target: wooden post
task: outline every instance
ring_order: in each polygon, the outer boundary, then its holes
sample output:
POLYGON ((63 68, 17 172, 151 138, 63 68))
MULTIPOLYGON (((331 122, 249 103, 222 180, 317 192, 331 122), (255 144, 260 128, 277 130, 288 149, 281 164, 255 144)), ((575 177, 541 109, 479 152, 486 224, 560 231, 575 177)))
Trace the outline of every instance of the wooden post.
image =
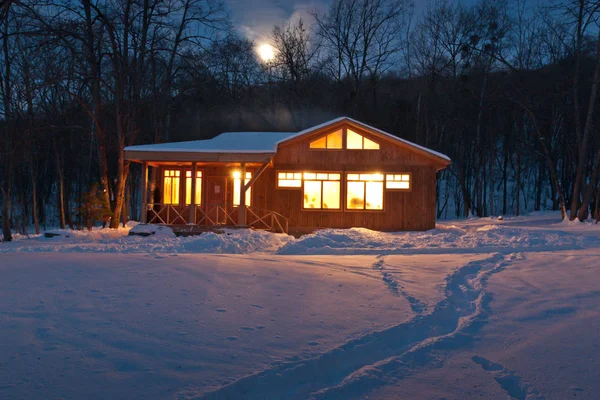
POLYGON ((238 209, 238 225, 242 226, 246 226, 246 209, 245 198, 246 192, 245 181, 246 171, 245 164, 243 161, 241 164, 241 174, 239 186, 240 190, 240 203, 238 209))
POLYGON ((191 200, 188 224, 196 225, 196 204, 198 199, 196 198, 197 164, 197 162, 193 162, 192 167, 191 176, 192 174, 191 183, 191 200))
POLYGON ((140 185, 141 183, 140 206, 140 223, 147 223, 147 209, 148 187, 148 164, 146 160, 142 164, 142 175, 140 185))

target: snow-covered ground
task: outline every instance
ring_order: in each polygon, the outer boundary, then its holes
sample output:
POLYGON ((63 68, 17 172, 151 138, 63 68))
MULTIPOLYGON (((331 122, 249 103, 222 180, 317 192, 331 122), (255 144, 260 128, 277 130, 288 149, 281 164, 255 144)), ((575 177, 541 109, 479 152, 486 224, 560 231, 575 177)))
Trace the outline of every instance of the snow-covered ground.
POLYGON ((129 229, 86 232, 61 231, 61 237, 19 237, 13 242, 0 245, 0 398, 15 399, 151 399, 471 399, 600 399, 600 225, 557 222, 557 214, 541 213, 526 217, 445 222, 432 232, 380 233, 362 229, 321 231, 298 239, 264 232, 236 231, 180 239, 165 231, 147 238, 127 236, 129 229))

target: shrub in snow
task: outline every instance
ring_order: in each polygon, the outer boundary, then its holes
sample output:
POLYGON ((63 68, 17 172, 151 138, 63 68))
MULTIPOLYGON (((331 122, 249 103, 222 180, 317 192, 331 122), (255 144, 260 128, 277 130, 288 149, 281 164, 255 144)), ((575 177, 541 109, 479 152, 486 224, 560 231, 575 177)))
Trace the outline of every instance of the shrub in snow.
POLYGON ((81 205, 76 208, 76 211, 79 217, 83 222, 88 231, 91 231, 96 220, 103 220, 103 227, 104 227, 112 215, 110 208, 106 201, 106 198, 102 194, 98 188, 98 184, 93 183, 88 192, 83 195, 81 205))

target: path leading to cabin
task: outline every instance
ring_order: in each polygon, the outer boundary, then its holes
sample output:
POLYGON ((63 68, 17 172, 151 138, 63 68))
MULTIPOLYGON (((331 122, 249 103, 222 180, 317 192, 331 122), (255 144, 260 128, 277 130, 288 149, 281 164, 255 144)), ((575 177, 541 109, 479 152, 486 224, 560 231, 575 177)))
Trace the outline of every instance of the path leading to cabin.
POLYGON ((148 239, 124 237, 125 232, 72 233, 55 239, 25 238, 0 246, 0 398, 127 399, 388 399, 392 398, 445 399, 597 399, 599 394, 600 347, 596 341, 600 331, 600 236, 595 225, 555 224, 551 218, 516 219, 500 222, 473 220, 448 224, 435 231, 422 233, 380 234, 362 230, 332 231, 297 239, 263 233, 240 233, 192 238, 155 237, 148 239), (197 254, 203 250, 246 254, 197 254))

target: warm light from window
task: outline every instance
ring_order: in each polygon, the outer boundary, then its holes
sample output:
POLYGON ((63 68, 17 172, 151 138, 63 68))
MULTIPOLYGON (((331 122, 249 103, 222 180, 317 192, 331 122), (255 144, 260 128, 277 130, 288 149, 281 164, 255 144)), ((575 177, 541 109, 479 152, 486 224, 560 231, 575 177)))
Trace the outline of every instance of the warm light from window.
POLYGON ((377 150, 380 148, 379 144, 353 131, 349 129, 347 131, 347 144, 346 149, 354 149, 377 150))
POLYGON ((164 204, 168 204, 179 205, 180 180, 180 170, 164 170, 163 183, 163 200, 164 204))
POLYGON ((410 190, 410 174, 386 174, 386 189, 393 189, 410 190))
POLYGON ((384 189, 383 184, 384 176, 379 173, 375 173, 359 174, 355 173, 353 174, 347 174, 347 202, 346 207, 351 210, 383 210, 383 205, 384 189))
POLYGON ((304 184, 304 209, 341 209, 341 173, 323 173, 303 172, 304 184))
POLYGON ((310 143, 310 149, 343 149, 343 130, 341 129, 320 138, 311 142, 310 143))
MULTIPOLYGON (((233 174, 234 181, 233 194, 233 205, 236 206, 240 205, 240 196, 241 190, 240 185, 241 171, 234 171, 233 174)), ((251 188, 248 188, 245 195, 245 205, 250 207, 251 203, 251 188)), ((246 184, 251 180, 252 176, 252 172, 246 172, 245 177, 244 184, 246 184)))
MULTIPOLYGON (((202 191, 202 171, 197 171, 196 176, 195 200, 195 204, 202 204, 202 199, 201 195, 202 191)), ((191 197, 192 191, 192 171, 188 170, 186 173, 186 205, 190 205, 192 201, 191 197)))
POLYGON ((278 187, 283 188, 298 188, 302 187, 302 173, 292 172, 278 172, 278 187))

